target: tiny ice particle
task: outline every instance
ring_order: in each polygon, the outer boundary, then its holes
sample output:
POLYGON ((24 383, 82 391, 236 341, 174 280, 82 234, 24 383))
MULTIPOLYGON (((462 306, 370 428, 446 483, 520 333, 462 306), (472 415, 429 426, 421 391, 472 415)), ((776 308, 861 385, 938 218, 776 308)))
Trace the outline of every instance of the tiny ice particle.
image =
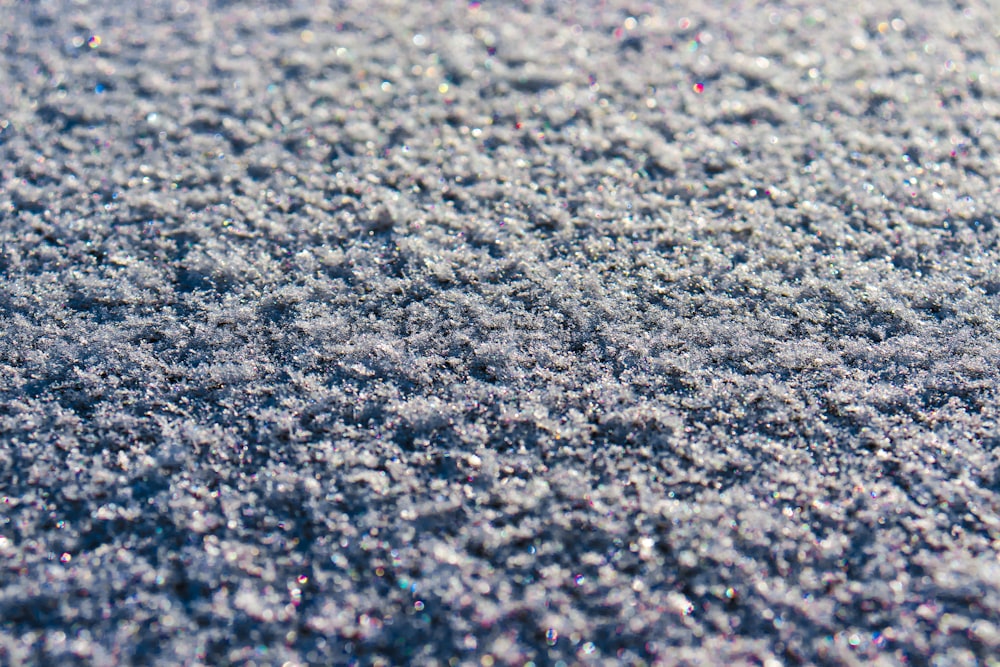
POLYGON ((668 604, 678 614, 686 616, 692 614, 694 611, 694 606, 687 597, 680 593, 676 592, 673 592, 668 595, 668 604))
POLYGON ((60 562, 64 564, 69 564, 67 563, 71 562, 72 558, 71 554, 67 553, 63 553, 60 558, 60 562))
POLYGON ((703 84, 699 82, 693 85, 693 91, 697 94, 701 94, 704 90, 704 84, 703 84))

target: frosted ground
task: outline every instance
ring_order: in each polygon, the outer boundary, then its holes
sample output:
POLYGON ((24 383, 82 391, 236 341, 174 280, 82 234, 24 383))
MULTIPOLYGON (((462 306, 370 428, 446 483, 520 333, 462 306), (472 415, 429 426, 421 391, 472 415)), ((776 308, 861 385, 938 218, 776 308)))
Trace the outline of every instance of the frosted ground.
POLYGON ((1000 32, 990 2, 795 3, 501 2, 144 2, 0 0, 0 664, 456 665, 778 664, 995 665, 1000 649, 1000 468, 997 461, 1000 346, 1000 32))

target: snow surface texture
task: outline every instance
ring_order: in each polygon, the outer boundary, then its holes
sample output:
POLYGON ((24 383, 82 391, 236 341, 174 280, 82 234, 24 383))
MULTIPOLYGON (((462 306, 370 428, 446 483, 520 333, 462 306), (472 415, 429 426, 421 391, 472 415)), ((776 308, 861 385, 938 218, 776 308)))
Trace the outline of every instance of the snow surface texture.
POLYGON ((341 2, 328 6, 222 2, 24 2, 0 0, 0 664, 24 664, 663 664, 989 664, 1000 651, 1000 470, 997 462, 1000 347, 1000 47, 994 11, 986 3, 890 2, 859 14, 848 3, 588 2, 341 2))

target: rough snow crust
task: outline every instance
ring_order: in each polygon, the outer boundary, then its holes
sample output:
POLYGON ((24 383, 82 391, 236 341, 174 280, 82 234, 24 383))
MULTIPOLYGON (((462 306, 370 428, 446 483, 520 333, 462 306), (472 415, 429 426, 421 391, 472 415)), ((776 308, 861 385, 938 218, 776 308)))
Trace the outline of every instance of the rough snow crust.
POLYGON ((990 3, 452 2, 145 2, 0 0, 0 664, 368 664, 471 665, 648 664, 991 664, 1000 651, 1000 469, 997 462, 1000 347, 1000 40, 990 3))

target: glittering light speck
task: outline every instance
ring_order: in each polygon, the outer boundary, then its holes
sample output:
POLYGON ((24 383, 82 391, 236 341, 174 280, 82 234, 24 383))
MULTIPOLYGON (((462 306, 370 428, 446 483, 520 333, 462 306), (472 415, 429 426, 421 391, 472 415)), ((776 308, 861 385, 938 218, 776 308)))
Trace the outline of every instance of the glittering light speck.
POLYGON ((94 35, 89 38, 87 43, 90 48, 93 49, 99 48, 102 42, 102 38, 98 35, 94 35))
POLYGON ((60 562, 64 564, 67 564, 71 562, 72 558, 71 554, 67 553, 63 553, 60 558, 60 562))
POLYGON ((697 94, 701 94, 704 90, 704 84, 703 84, 699 82, 699 83, 694 84, 692 90, 697 94))
POLYGON ((553 628, 549 628, 546 633, 546 642, 549 646, 553 646, 557 643, 558 639, 558 632, 553 628))

